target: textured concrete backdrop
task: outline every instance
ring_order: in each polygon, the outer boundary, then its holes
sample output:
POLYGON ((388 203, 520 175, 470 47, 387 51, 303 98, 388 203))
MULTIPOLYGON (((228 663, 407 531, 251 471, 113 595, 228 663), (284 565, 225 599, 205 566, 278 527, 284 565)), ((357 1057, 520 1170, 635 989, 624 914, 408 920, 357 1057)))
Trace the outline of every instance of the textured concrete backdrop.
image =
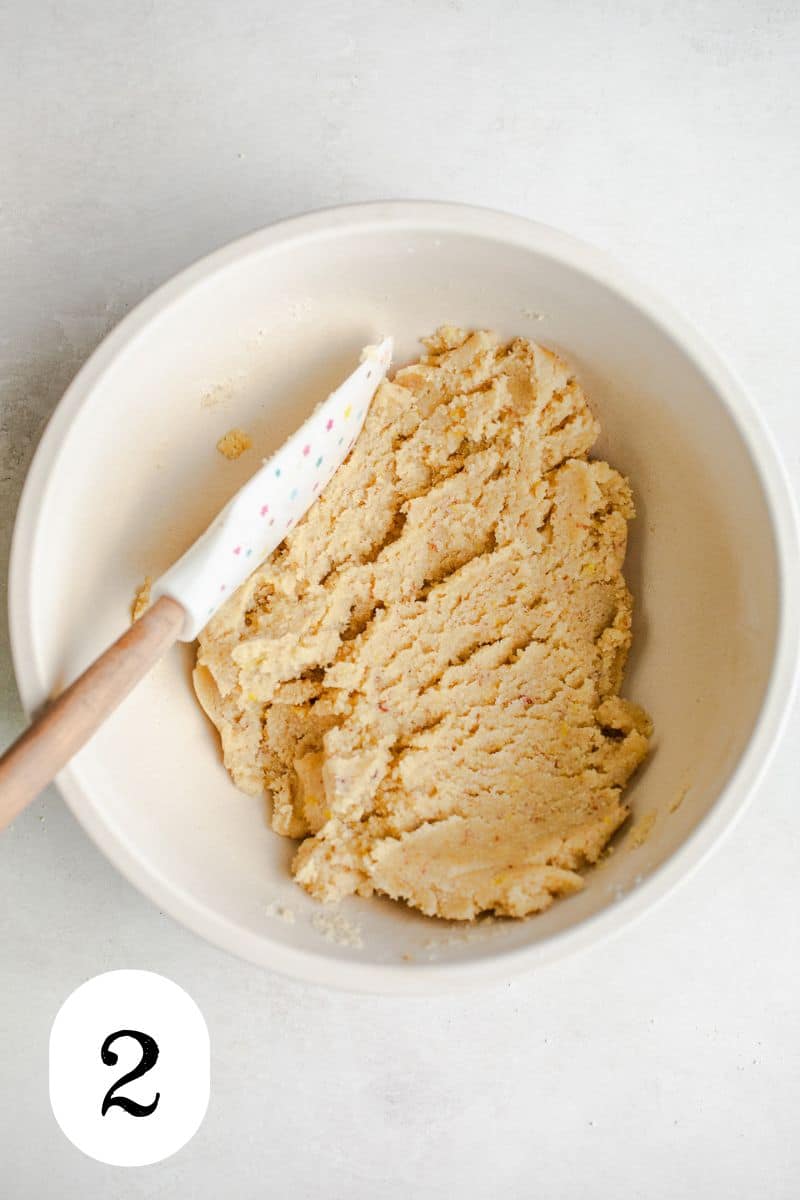
MULTIPOLYGON (((27 465, 45 422, 76 369, 120 316, 174 271, 227 240, 284 215, 340 201, 393 197, 456 199, 505 208, 561 226, 610 250, 688 313, 736 367, 782 445, 796 487, 800 485, 796 315, 800 274, 799 11, 793 0, 644 1, 400 0, 396 3, 211 0, 3 0, 0 9, 0 561, 6 562, 13 514, 27 465)), ((791 733, 744 821, 684 888, 617 940, 537 975, 472 996, 410 1002, 346 997, 306 989, 225 957, 160 914, 112 871, 51 791, 0 838, 0 1191, 11 1200, 251 1197, 511 1197, 795 1197, 800 1189, 799 917, 796 712, 791 733), (89 975, 118 965, 158 969, 187 987, 208 1017, 214 1056, 213 1095, 205 1125, 183 1152, 159 1166, 125 1173, 84 1159, 61 1135, 49 1112, 46 1085, 47 1036, 53 1015, 68 992, 89 975)), ((22 724, 2 631, 2 738, 9 740, 22 724)))

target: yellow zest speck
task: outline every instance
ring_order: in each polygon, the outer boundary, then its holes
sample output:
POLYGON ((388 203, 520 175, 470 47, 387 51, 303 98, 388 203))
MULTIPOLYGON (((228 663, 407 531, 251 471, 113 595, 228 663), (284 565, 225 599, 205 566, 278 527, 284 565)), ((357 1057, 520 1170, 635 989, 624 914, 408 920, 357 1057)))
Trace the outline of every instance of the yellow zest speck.
POLYGON ((569 736, 570 732, 570 728, 566 721, 562 721, 560 725, 560 729, 561 735, 565 738, 569 736))
POLYGON ((349 405, 345 408, 343 416, 346 420, 350 418, 352 411, 351 405, 349 405))
POLYGON ((247 697, 250 702, 255 703, 257 702, 257 698, 255 694, 251 691, 252 692, 249 692, 247 697))
POLYGON ((581 569, 581 573, 584 575, 590 575, 596 572, 597 568, 597 564, 589 562, 588 563, 584 563, 581 569))

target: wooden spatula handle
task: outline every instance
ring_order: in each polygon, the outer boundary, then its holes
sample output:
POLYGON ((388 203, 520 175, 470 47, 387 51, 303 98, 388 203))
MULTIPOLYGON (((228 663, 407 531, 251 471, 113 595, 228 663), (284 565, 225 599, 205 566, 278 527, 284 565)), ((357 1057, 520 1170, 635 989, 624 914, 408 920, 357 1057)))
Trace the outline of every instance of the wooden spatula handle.
POLYGON ((168 597, 161 597, 73 683, 43 711, 31 726, 0 758, 0 828, 4 828, 54 777, 177 639, 183 625, 184 611, 180 604, 168 597))

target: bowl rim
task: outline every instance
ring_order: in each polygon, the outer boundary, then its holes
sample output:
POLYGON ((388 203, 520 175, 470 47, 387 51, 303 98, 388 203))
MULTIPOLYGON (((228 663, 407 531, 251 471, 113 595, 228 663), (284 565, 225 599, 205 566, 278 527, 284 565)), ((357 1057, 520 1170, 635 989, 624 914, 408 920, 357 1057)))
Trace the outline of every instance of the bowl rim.
POLYGON ((56 784, 79 823, 121 873, 165 912, 213 944, 240 957, 301 981, 343 990, 392 994, 432 994, 504 979, 558 959, 621 931, 687 878, 738 819, 767 768, 789 714, 797 681, 800 640, 800 547, 795 499, 774 441, 737 377, 691 323, 603 252, 560 230, 518 215, 470 205, 426 200, 399 200, 340 205, 281 220, 227 244, 178 273, 144 299, 103 340, 71 382, 50 419, 27 474, 15 520, 10 558, 8 602, 12 660, 23 707, 28 715, 44 694, 31 623, 32 549, 48 483, 70 425, 114 360, 162 313, 217 274, 250 255, 284 250, 293 243, 371 230, 398 229, 457 232, 520 247, 554 259, 603 284, 642 312, 667 335, 703 374, 737 426, 761 483, 775 539, 778 573, 778 626, 769 678, 761 706, 748 741, 714 805, 676 851, 620 901, 531 946, 494 950, 489 945, 483 957, 465 962, 374 964, 334 958, 271 941, 241 928, 179 888, 121 840, 90 801, 69 765, 60 773, 56 784))

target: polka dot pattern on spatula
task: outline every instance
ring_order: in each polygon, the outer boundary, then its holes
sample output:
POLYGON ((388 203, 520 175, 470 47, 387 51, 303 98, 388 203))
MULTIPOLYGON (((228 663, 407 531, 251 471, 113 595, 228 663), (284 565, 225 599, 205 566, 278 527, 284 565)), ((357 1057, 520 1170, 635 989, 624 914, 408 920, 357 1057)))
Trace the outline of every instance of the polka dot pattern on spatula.
POLYGON ((274 549, 320 495, 357 440, 373 396, 388 369, 392 351, 392 339, 386 338, 377 346, 367 348, 357 369, 316 409, 301 428, 246 483, 184 556, 153 587, 152 596, 170 595, 185 607, 187 617, 182 635, 184 640, 193 640, 221 604, 274 549))

